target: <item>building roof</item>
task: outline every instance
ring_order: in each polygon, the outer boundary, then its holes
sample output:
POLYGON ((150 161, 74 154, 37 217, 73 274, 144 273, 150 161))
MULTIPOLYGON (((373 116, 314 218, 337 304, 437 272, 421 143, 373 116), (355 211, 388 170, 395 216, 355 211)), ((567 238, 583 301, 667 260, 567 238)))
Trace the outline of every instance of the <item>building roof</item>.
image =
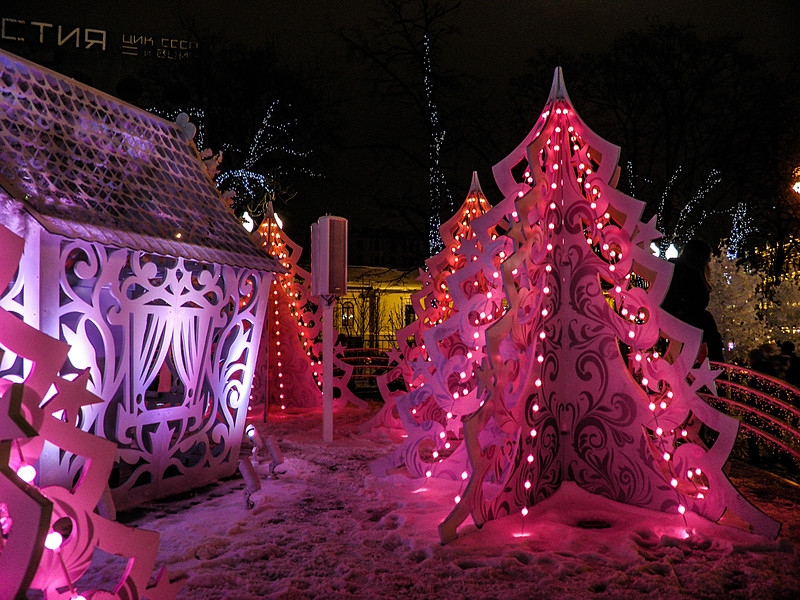
POLYGON ((62 75, 0 50, 0 187, 20 202, 49 233, 120 247, 125 247, 194 260, 271 271, 283 271, 282 267, 255 244, 222 199, 192 141, 191 123, 172 123, 62 75))
POLYGON ((348 289, 351 291, 364 288, 378 288, 386 291, 409 292, 421 289, 422 285, 419 280, 419 269, 402 271, 397 269, 383 267, 363 266, 356 266, 350 265, 347 272, 348 280, 348 289))

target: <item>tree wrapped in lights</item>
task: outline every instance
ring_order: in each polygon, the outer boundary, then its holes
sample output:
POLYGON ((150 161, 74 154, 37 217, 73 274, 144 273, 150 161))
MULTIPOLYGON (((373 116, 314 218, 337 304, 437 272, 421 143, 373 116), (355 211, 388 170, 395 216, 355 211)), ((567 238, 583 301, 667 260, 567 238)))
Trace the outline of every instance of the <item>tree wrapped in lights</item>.
MULTIPOLYGON (((264 404, 265 415, 271 398, 277 401, 281 408, 316 408, 322 405, 322 374, 321 309, 311 294, 311 274, 296 264, 303 250, 284 233, 277 216, 269 202, 267 216, 256 232, 258 241, 267 253, 279 261, 286 268, 286 273, 277 273, 270 287, 267 320, 263 330, 250 406, 264 404)), ((347 388, 354 367, 342 361, 343 348, 337 345, 334 349, 334 386, 339 402, 350 402, 359 406, 366 405, 347 388)))
MULTIPOLYGON (((477 173, 473 173, 470 189, 463 204, 440 229, 445 248, 426 262, 427 269, 420 272, 421 290, 412 295, 412 303, 418 319, 397 333, 398 350, 390 357, 399 364, 378 380, 385 406, 368 425, 402 426, 408 435, 405 441, 392 455, 373 463, 373 470, 381 475, 390 469, 404 467, 411 476, 439 476, 463 479, 467 461, 462 441, 461 418, 475 411, 481 401, 474 372, 483 355, 482 331, 502 314, 502 288, 498 286, 499 271, 475 269, 473 264, 484 245, 478 245, 474 222, 491 208, 480 186, 477 173), (469 331, 464 332, 447 324, 465 306, 454 302, 455 297, 469 299, 468 318, 471 324, 469 331), (470 273, 459 289, 451 289, 450 278, 461 271, 470 273), (401 386, 401 390, 390 390, 390 383, 401 386)), ((500 244, 495 250, 497 265, 501 264, 506 254, 500 244)), ((498 235, 492 226, 486 235, 493 240, 498 235)))
MULTIPOLYGON (((155 532, 133 529, 108 519, 95 511, 107 485, 116 452, 112 442, 83 431, 79 427, 84 407, 101 402, 99 398, 87 390, 89 369, 69 380, 58 373, 65 363, 69 348, 67 344, 38 331, 0 307, 0 352, 7 351, 23 366, 23 376, 0 379, 0 527, 2 534, 0 545, 0 598, 20 598, 28 588, 42 590, 46 599, 83 598, 75 582, 90 569, 95 549, 128 558, 128 563, 114 589, 85 592, 89 598, 173 600, 183 582, 170 583, 163 568, 157 574, 154 585, 148 586, 156 561, 159 535, 155 532), (35 468, 41 455, 52 448, 83 462, 80 475, 70 487, 41 483, 35 468)), ((23 241, 4 227, 0 227, 0 248, 3 252, 0 287, 4 289, 12 278, 22 252, 23 241)))
MULTIPOLYGON (((225 169, 216 177, 217 187, 222 191, 234 193, 233 207, 236 214, 265 215, 269 209, 264 200, 271 201, 278 199, 287 200, 294 195, 281 181, 289 170, 291 162, 308 158, 311 152, 299 150, 293 147, 295 142, 291 134, 293 122, 289 120, 281 120, 276 113, 280 102, 276 99, 268 109, 246 152, 230 147, 223 147, 227 155, 242 154, 241 166, 234 168, 225 169)), ((304 167, 298 167, 298 171, 305 174, 313 174, 304 167)))
POLYGON ((749 351, 768 341, 771 333, 760 313, 761 307, 767 303, 763 293, 765 286, 763 276, 758 272, 746 269, 732 258, 724 246, 718 256, 712 256, 709 266, 709 280, 712 286, 708 308, 718 324, 723 341, 725 362, 741 364, 746 361, 749 351))
POLYGON ((671 264, 649 254, 650 244, 660 237, 653 224, 640 221, 644 205, 617 190, 619 149, 593 133, 575 113, 557 68, 547 105, 525 140, 493 170, 504 200, 473 224, 478 238, 469 245, 467 266, 447 278, 455 309, 452 317, 423 336, 434 367, 443 366, 442 342, 457 336, 473 356, 461 355, 466 382, 480 381, 480 389, 471 388, 462 407, 465 444, 469 460, 466 488, 439 529, 443 543, 456 537, 459 524, 470 514, 477 525, 509 514, 526 514, 529 507, 552 495, 564 481, 573 481, 588 491, 620 502, 661 511, 694 511, 716 522, 733 514, 759 533, 776 537, 780 525, 757 510, 738 494, 722 471, 737 435, 737 421, 708 406, 698 395, 702 389, 715 394, 715 376, 707 362, 695 366, 702 333, 659 309, 671 277, 671 264), (477 278, 486 289, 468 294, 477 278), (479 318, 480 313, 497 316, 490 324, 479 318))
POLYGON ((761 272, 746 267, 735 260, 724 246, 718 256, 712 256, 709 267, 712 289, 708 308, 718 323, 725 347, 725 361, 729 363, 745 364, 750 351, 765 343, 777 342, 793 338, 795 329, 800 319, 800 288, 794 280, 786 279, 769 289, 767 279, 761 272))
POLYGON ((425 121, 428 155, 425 164, 428 175, 428 243, 431 256, 444 246, 439 234, 442 216, 453 209, 452 196, 442 166, 446 130, 440 98, 444 80, 437 58, 443 41, 453 30, 449 20, 459 8, 460 3, 447 0, 383 0, 378 3, 382 16, 376 24, 380 29, 373 43, 357 35, 346 38, 352 49, 372 63, 378 71, 384 93, 401 97, 417 110, 417 116, 425 121), (419 81, 424 85, 420 90, 419 81))

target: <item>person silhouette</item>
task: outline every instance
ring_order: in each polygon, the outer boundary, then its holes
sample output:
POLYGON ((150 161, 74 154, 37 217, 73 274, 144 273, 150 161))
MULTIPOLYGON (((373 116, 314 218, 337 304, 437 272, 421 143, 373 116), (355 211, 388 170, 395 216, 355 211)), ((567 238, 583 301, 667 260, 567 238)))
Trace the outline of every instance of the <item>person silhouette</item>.
POLYGON ((674 264, 672 280, 661 307, 669 313, 683 321, 702 330, 703 334, 702 340, 705 345, 708 358, 712 361, 723 362, 722 339, 713 316, 707 309, 709 303, 711 287, 708 280, 708 272, 711 255, 711 247, 704 241, 697 239, 688 241, 678 258, 670 261, 674 264))
POLYGON ((787 367, 785 375, 786 382, 795 387, 800 388, 800 358, 795 353, 795 345, 793 342, 786 340, 781 345, 781 355, 787 358, 787 367))

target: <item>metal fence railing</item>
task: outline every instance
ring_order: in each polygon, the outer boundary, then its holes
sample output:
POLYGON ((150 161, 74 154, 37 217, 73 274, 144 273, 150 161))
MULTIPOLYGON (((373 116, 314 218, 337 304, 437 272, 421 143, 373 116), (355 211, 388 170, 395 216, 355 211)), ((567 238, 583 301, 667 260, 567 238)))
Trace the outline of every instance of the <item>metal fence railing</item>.
POLYGON ((740 423, 740 435, 733 452, 738 457, 771 470, 776 469, 784 476, 800 479, 800 390, 781 380, 747 368, 724 363, 712 363, 712 368, 723 371, 716 380, 717 395, 701 394, 705 401, 716 408, 738 419, 740 423))

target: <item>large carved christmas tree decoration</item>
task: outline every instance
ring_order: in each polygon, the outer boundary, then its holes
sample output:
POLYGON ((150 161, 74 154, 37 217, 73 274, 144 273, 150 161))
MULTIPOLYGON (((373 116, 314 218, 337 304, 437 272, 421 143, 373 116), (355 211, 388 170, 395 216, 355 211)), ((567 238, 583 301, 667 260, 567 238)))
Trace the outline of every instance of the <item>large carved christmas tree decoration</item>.
MULTIPOLYGON (((154 585, 148 586, 156 561, 159 535, 155 532, 133 529, 105 518, 95 510, 106 489, 116 453, 115 444, 78 428, 83 408, 102 401, 88 390, 89 369, 69 380, 59 374, 67 359, 68 345, 34 329, 6 310, 0 307, 0 351, 6 352, 24 365, 22 381, 0 378, 0 570, 0 598, 18 598, 29 588, 42 590, 46 599, 91 597, 125 600, 166 600, 174 598, 182 583, 170 583, 163 569, 157 574, 154 585), (112 590, 78 590, 76 582, 89 570, 96 549, 128 558, 127 566, 112 590), (43 452, 67 453, 82 464, 78 475, 70 487, 55 485, 39 486, 36 467, 43 452)), ((14 275, 22 250, 22 240, 0 225, 0 289, 5 289, 14 275)))
MULTIPOLYGON (((274 402, 282 408, 314 408, 322 406, 322 366, 321 315, 319 304, 311 294, 311 274, 297 264, 303 249, 293 242, 283 231, 270 203, 268 215, 256 232, 259 242, 267 253, 281 263, 287 272, 277 274, 270 287, 266 325, 263 330, 251 402, 255 407, 263 403, 266 411, 270 402, 274 402)), ((334 351, 334 389, 340 403, 349 402, 363 407, 365 403, 354 395, 347 386, 354 367, 341 360, 344 348, 336 347, 334 351)))
MULTIPOLYGON (((482 400, 473 368, 479 364, 484 351, 482 331, 492 324, 503 312, 499 271, 495 268, 485 274, 475 263, 478 254, 482 254, 483 245, 478 242, 472 223, 491 208, 480 186, 477 175, 473 173, 471 187, 463 204, 440 229, 445 249, 426 261, 426 269, 419 274, 424 287, 411 297, 418 319, 397 333, 399 353, 394 357, 399 364, 379 381, 385 405, 378 417, 382 424, 392 425, 389 411, 396 410, 398 420, 407 434, 406 440, 393 454, 372 464, 375 473, 384 474, 390 469, 404 467, 411 476, 436 476, 464 479, 467 462, 460 419, 476 410, 482 400), (465 315, 470 325, 466 333, 460 330, 462 304, 458 307, 453 297, 468 297, 470 310, 465 315), (462 271, 469 274, 460 280, 459 289, 452 289, 452 275, 462 271), (399 380, 404 388, 392 391, 388 384, 399 380), (448 323, 458 315, 454 325, 448 323)), ((503 244, 493 243, 498 234, 493 230, 488 232, 497 266, 504 259, 503 244)))
MULTIPOLYGON (((624 503, 666 512, 694 511, 715 522, 734 516, 760 534, 776 536, 780 525, 757 510, 738 494, 722 471, 737 434, 737 421, 711 408, 697 396, 701 388, 716 393, 708 362, 695 367, 701 333, 659 309, 671 277, 671 264, 649 254, 650 243, 661 236, 652 224, 639 221, 644 205, 616 190, 619 149, 594 134, 577 116, 557 69, 546 108, 525 140, 493 170, 504 200, 473 224, 477 237, 471 244, 467 266, 448 277, 454 314, 423 337, 433 363, 449 381, 462 369, 458 414, 471 414, 464 419, 464 436, 469 458, 468 481, 452 512, 439 527, 442 541, 454 539, 458 527, 469 514, 477 525, 502 516, 527 512, 527 508, 552 495, 564 481, 572 481, 587 491, 624 503), (443 356, 454 343, 463 345, 463 354, 451 354, 445 366, 443 356), (489 315, 497 316, 503 300, 508 311, 489 323, 489 315), (442 370, 459 360, 459 367, 442 370)), ((430 367, 414 365, 420 373, 430 367)))

